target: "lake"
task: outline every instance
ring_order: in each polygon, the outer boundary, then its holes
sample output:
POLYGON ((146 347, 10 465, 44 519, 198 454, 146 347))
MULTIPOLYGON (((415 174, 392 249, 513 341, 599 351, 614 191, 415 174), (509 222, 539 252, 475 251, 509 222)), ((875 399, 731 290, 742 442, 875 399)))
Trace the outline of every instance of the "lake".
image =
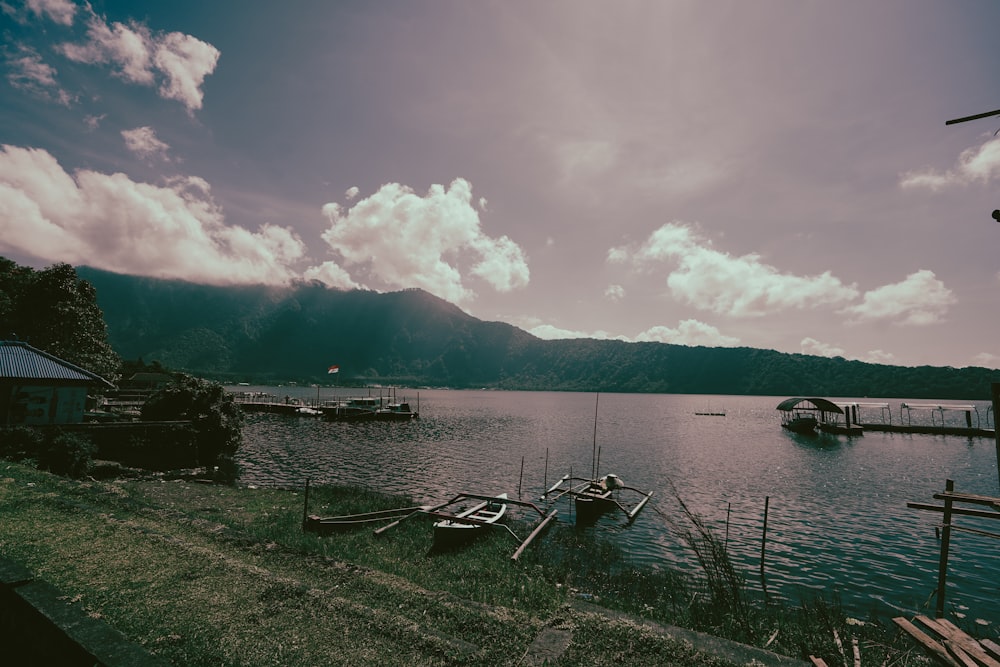
MULTIPOLYGON (((667 528, 664 516, 678 516, 678 496, 725 540, 734 559, 758 587, 765 503, 768 507, 764 573, 768 592, 794 602, 809 599, 818 591, 836 595, 853 615, 899 615, 934 610, 939 551, 935 533, 941 514, 906 508, 907 501, 941 504, 932 498, 952 478, 957 492, 999 496, 995 443, 992 438, 866 432, 864 436, 796 435, 781 428, 776 406, 784 397, 431 390, 405 390, 407 400, 421 411, 421 419, 406 423, 336 423, 321 419, 249 413, 239 458, 243 485, 303 487, 307 478, 315 484, 354 484, 391 492, 406 492, 422 503, 439 503, 460 492, 521 494, 523 500, 537 500, 542 491, 566 473, 589 478, 597 448, 601 474, 615 472, 627 485, 655 492, 649 507, 627 528, 615 514, 603 517, 593 529, 620 543, 630 561, 640 566, 692 568, 692 557, 667 528), (725 416, 701 416, 696 412, 725 412, 725 416)), ((996 538, 953 530, 946 599, 949 612, 981 625, 1000 624, 1000 560, 996 538)), ((358 390, 306 387, 230 387, 310 400, 360 394, 358 390)), ((890 399, 892 423, 942 423, 938 412, 901 412, 902 399, 890 399)), ((976 405, 973 426, 994 427, 989 401, 961 401, 976 405)), ((960 517, 957 524, 1000 534, 1000 523, 960 517)), ((965 426, 964 413, 948 413, 949 424, 965 426)), ((879 410, 861 415, 866 422, 880 419, 879 410)), ((559 518, 570 519, 568 506, 563 505, 559 518)))

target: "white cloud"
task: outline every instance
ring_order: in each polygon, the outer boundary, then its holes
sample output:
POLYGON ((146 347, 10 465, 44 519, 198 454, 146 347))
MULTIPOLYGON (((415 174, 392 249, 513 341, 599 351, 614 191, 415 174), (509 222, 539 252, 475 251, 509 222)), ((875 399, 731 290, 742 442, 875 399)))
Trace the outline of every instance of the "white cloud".
POLYGON ((965 185, 975 182, 987 183, 1000 173, 1000 138, 991 138, 979 147, 967 149, 961 153, 954 167, 945 171, 939 171, 932 169, 916 170, 902 174, 900 178, 900 186, 905 189, 923 189, 938 191, 951 187, 965 185))
POLYGON ((920 326, 932 324, 942 321, 949 307, 957 301, 953 293, 930 270, 922 269, 908 276, 901 282, 883 286, 865 293, 861 303, 844 308, 840 312, 851 316, 853 323, 864 321, 895 318, 899 324, 920 326))
POLYGON ((328 261, 320 265, 308 268, 302 276, 306 279, 320 281, 331 287, 342 289, 347 289, 364 288, 364 286, 356 283, 344 269, 334 262, 328 261))
POLYGON ((393 287, 421 287, 453 303, 472 299, 474 293, 463 284, 463 271, 468 271, 484 280, 501 292, 527 286, 530 272, 521 247, 505 236, 493 238, 483 234, 478 213, 473 205, 471 184, 459 177, 447 187, 433 184, 424 198, 409 188, 395 183, 384 184, 378 192, 346 209, 335 203, 326 204, 322 209, 332 225, 323 234, 324 239, 341 259, 338 265, 367 274, 376 282, 393 287))
POLYGON ((91 13, 87 23, 87 41, 80 44, 63 44, 59 49, 69 60, 89 64, 109 64, 117 68, 116 75, 130 83, 151 86, 160 81, 158 91, 162 98, 180 101, 190 112, 202 108, 203 94, 201 87, 206 76, 214 72, 220 53, 215 47, 192 36, 177 32, 153 34, 148 27, 133 21, 127 25, 116 21, 109 26, 101 17, 91 13))
POLYGON ((165 79, 161 84, 159 90, 162 97, 179 101, 191 111, 202 108, 203 94, 201 88, 206 76, 214 72, 220 53, 215 47, 192 36, 173 31, 157 41, 153 61, 156 66, 164 75, 165 79))
POLYGON ((659 342, 690 346, 723 347, 733 347, 739 344, 739 339, 734 337, 722 335, 716 327, 696 320, 688 319, 680 322, 676 330, 663 326, 655 326, 636 336, 633 340, 637 342, 659 342))
POLYGON ((120 132, 125 142, 127 149, 142 159, 148 159, 157 157, 165 161, 169 161, 168 153, 170 148, 167 144, 157 138, 155 132, 151 127, 145 126, 120 132))
POLYGON ((345 198, 349 201, 355 199, 358 195, 360 191, 358 187, 352 185, 345 193, 345 198))
POLYGON ((884 351, 880 349, 875 349, 868 352, 859 360, 874 364, 891 365, 896 364, 896 356, 889 352, 884 351))
POLYGON ((806 354, 827 357, 845 357, 845 352, 843 349, 833 345, 822 342, 810 337, 806 337, 800 343, 801 353, 806 354))
POLYGON ((266 224, 255 233, 226 223, 221 212, 211 199, 209 184, 198 177, 177 178, 164 186, 135 182, 122 173, 104 174, 84 169, 69 175, 47 151, 5 145, 0 152, 0 249, 49 261, 62 261, 126 273, 215 284, 285 283, 295 277, 289 266, 304 255, 304 244, 288 229, 266 224))
POLYGON ((974 364, 977 366, 994 369, 1000 368, 1000 355, 984 352, 976 354, 973 360, 974 364))
POLYGON ((88 115, 83 118, 84 122, 90 130, 97 130, 101 123, 107 116, 107 114, 101 114, 99 115, 88 115))
POLYGON ((72 25, 76 11, 76 7, 71 0, 26 0, 26 7, 33 13, 39 16, 46 16, 56 23, 67 26, 72 25))
POLYGON ((567 329, 548 324, 537 324, 527 329, 532 335, 546 340, 567 339, 619 340, 625 342, 656 342, 690 346, 723 347, 732 347, 739 344, 739 339, 721 334, 717 328, 696 320, 689 319, 680 322, 675 330, 665 326, 655 326, 633 337, 621 336, 614 336, 603 330, 589 332, 567 329))
POLYGON ((613 301, 618 301, 625 297, 625 289, 621 285, 613 284, 606 289, 604 293, 605 297, 613 301))
POLYGON ((44 62, 40 54, 32 48, 27 46, 21 46, 16 53, 7 57, 8 71, 7 79, 12 87, 31 93, 45 99, 54 101, 65 106, 70 106, 76 98, 60 87, 56 79, 57 71, 54 67, 44 62))
POLYGON ((828 271, 818 275, 804 277, 781 273, 774 267, 764 263, 759 255, 751 254, 735 257, 712 248, 710 241, 697 235, 690 226, 680 222, 672 222, 659 227, 639 248, 618 247, 609 249, 608 261, 622 263, 630 260, 641 268, 649 268, 670 261, 676 262, 676 268, 669 273, 666 282, 674 297, 697 308, 731 316, 751 317, 792 308, 804 309, 844 304, 859 295, 855 285, 845 285, 828 271))
POLYGON ((531 328, 527 331, 538 338, 548 340, 571 339, 597 339, 604 340, 609 338, 608 333, 603 331, 591 332, 584 332, 565 329, 546 324, 541 324, 531 328))

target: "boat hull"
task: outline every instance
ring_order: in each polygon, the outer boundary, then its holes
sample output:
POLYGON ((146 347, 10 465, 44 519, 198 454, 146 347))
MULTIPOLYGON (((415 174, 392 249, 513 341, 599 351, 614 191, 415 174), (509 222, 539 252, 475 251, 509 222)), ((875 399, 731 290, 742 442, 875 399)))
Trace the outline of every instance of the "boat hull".
POLYGON ((436 521, 433 526, 434 544, 434 549, 443 549, 452 548, 466 544, 485 533, 485 528, 500 521, 506 513, 507 505, 503 502, 507 498, 506 494, 500 494, 496 499, 482 503, 471 509, 460 513, 453 518, 436 521))

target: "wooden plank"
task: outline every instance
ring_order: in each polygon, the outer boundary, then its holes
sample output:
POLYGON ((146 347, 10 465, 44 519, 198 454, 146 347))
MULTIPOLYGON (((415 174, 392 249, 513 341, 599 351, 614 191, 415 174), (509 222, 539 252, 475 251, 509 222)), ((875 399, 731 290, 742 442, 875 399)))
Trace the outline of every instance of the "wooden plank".
POLYGON ((931 637, 922 631, 907 619, 902 617, 897 617, 892 620, 929 652, 934 656, 950 667, 964 667, 950 655, 945 647, 932 639, 931 637))
POLYGON ((989 639, 980 639, 980 644, 987 652, 992 658, 1000 659, 1000 646, 996 643, 989 639))
POLYGON ((809 659, 815 667, 828 667, 827 663, 821 658, 811 655, 810 654, 809 659))
POLYGON ((937 623, 947 634, 946 638, 960 647, 967 654, 977 662, 986 667, 1000 667, 1000 661, 991 657, 978 641, 964 632, 956 625, 948 619, 938 619, 937 623))
POLYGON ((955 642, 951 640, 944 640, 944 645, 951 656, 957 660, 962 667, 979 667, 976 661, 970 656, 955 642))
POLYGON ((965 502, 973 504, 990 505, 994 503, 1000 502, 1000 498, 976 494, 957 493, 952 491, 946 491, 933 494, 934 498, 940 500, 949 499, 955 502, 965 502))
MULTIPOLYGON (((1000 512, 953 507, 950 511, 954 515, 960 515, 991 519, 1000 519, 1000 512)), ((915 502, 907 502, 907 508, 940 512, 945 512, 945 507, 931 504, 915 502)))

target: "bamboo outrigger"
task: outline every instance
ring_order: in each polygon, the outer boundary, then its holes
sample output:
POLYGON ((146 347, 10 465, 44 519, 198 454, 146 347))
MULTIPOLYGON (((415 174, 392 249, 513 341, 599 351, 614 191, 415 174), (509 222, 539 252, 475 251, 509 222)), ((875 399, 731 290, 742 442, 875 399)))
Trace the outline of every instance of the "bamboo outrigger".
MULTIPOLYGON (((374 535, 378 536, 408 519, 418 516, 425 516, 437 519, 436 527, 446 524, 453 526, 462 525, 479 528, 502 527, 520 543, 510 560, 517 561, 527 547, 550 523, 555 517, 558 511, 552 510, 547 513, 531 502, 510 499, 502 496, 490 496, 468 493, 461 493, 446 502, 430 507, 419 507, 386 525, 374 530, 374 535), (476 514, 493 506, 500 505, 515 505, 527 508, 536 512, 539 517, 528 536, 521 540, 508 525, 499 522, 499 516, 494 517, 492 512, 485 518, 476 518, 476 514), (470 500, 479 501, 477 505, 454 513, 447 510, 450 506, 470 500)), ((480 531, 463 530, 463 537, 482 533, 480 531)))
POLYGON ((651 498, 652 492, 646 492, 623 484, 617 475, 609 474, 597 479, 587 479, 565 475, 543 493, 542 499, 554 502, 565 496, 572 497, 576 511, 576 520, 578 524, 593 523, 602 514, 617 509, 623 512, 629 525, 633 522, 651 498), (640 497, 637 503, 631 506, 622 503, 619 497, 622 490, 637 492, 640 497), (548 498, 555 492, 555 497, 548 498))
MULTIPOLYGON (((597 445, 597 428, 599 397, 599 393, 595 398, 595 407, 592 468, 590 478, 573 477, 569 475, 564 476, 542 494, 541 499, 552 503, 567 495, 574 500, 577 524, 589 524, 595 522, 599 516, 616 508, 621 510, 625 515, 629 525, 633 522, 652 496, 652 491, 648 492, 632 487, 626 486, 616 474, 607 474, 598 478, 600 463, 600 450, 597 445), (638 493, 641 498, 635 505, 629 506, 620 502, 620 491, 632 491, 638 493), (557 493, 553 498, 548 498, 552 493, 557 493)), ((546 475, 547 477, 548 455, 546 451, 546 475)))

